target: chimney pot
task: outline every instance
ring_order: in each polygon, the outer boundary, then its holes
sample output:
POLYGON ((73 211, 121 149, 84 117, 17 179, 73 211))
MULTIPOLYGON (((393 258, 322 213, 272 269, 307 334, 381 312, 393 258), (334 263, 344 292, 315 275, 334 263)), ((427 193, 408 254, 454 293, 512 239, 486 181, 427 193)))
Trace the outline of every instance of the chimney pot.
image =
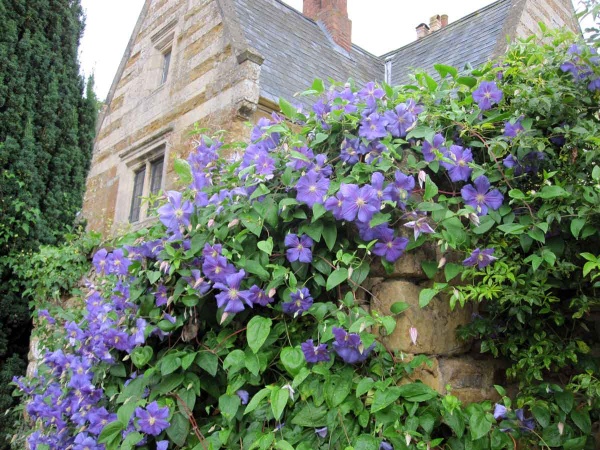
POLYGON ((347 10, 347 0, 303 0, 303 14, 307 17, 311 19, 322 23, 330 34, 335 43, 349 52, 351 49, 351 28, 352 22, 349 20, 347 10))
POLYGON ((441 17, 441 27, 443 28, 447 26, 448 25, 448 21, 449 19, 447 14, 442 14, 441 17))
POLYGON ((420 39, 428 35, 430 31, 429 30, 429 26, 426 24, 425 23, 421 23, 416 27, 417 37, 419 39, 420 39))
POLYGON ((442 24, 440 15, 435 15, 430 18, 430 22, 429 29, 430 27, 430 32, 438 31, 441 27, 442 29, 442 24))

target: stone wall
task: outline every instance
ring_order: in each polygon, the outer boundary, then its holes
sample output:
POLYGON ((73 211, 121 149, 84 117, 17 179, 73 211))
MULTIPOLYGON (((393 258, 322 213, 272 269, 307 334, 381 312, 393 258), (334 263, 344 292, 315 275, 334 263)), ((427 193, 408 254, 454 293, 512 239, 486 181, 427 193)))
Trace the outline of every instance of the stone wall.
POLYGON ((472 349, 471 343, 459 340, 456 333, 458 328, 470 322, 474 311, 471 303, 462 308, 458 305, 451 311, 448 297, 441 295, 433 298, 429 305, 424 308, 419 307, 419 294, 421 290, 432 286, 434 280, 429 280, 422 267, 421 263, 425 261, 439 261, 442 256, 436 248, 431 246, 424 246, 406 254, 396 262, 393 273, 387 274, 380 265, 372 266, 373 277, 367 281, 366 288, 371 294, 370 309, 384 315, 392 315, 391 310, 392 305, 397 302, 406 302, 410 307, 396 317, 396 328, 392 334, 381 338, 382 343, 391 351, 408 361, 416 355, 427 355, 432 365, 424 364, 415 370, 407 381, 420 380, 442 394, 447 394, 447 385, 451 386, 452 393, 465 403, 499 398, 493 384, 505 384, 504 373, 506 367, 503 362, 483 355, 472 349), (409 331, 411 327, 416 328, 418 333, 416 344, 412 343, 409 331))
POLYGON ((128 227, 135 169, 149 153, 160 147, 164 148, 163 190, 171 189, 174 183, 173 164, 175 158, 187 154, 193 146, 193 137, 188 134, 196 123, 201 127, 213 131, 225 129, 229 131, 228 140, 239 140, 249 134, 243 123, 252 119, 259 100, 258 79, 262 60, 250 50, 241 48, 228 21, 236 19, 227 16, 233 11, 223 8, 227 1, 205 0, 147 0, 108 98, 108 105, 98 132, 82 211, 91 229, 107 234, 120 233, 128 227), (165 53, 171 51, 171 57, 166 83, 161 84, 165 53))

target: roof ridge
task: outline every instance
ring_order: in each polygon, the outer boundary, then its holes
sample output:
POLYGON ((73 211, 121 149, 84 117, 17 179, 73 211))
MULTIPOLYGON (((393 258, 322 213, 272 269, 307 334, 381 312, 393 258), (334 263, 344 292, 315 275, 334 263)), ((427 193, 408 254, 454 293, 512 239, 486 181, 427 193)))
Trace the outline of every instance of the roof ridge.
POLYGON ((394 50, 385 53, 377 57, 381 59, 386 59, 394 55, 402 50, 425 41, 431 36, 435 36, 446 30, 453 28, 458 25, 464 22, 469 20, 476 15, 482 12, 497 6, 498 5, 506 2, 510 3, 512 0, 497 0, 473 12, 466 15, 442 28, 431 33, 423 37, 402 46, 394 50))

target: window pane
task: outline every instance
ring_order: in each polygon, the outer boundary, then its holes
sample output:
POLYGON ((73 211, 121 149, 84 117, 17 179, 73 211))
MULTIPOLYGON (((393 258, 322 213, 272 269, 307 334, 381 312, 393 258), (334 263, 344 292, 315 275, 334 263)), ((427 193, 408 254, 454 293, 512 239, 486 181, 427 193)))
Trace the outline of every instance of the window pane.
POLYGON ((160 191, 162 183, 163 161, 164 161, 162 156, 160 159, 156 160, 151 163, 150 194, 156 194, 160 191))
POLYGON ((165 83, 167 79, 170 64, 171 54, 171 50, 169 50, 169 51, 163 54, 163 68, 162 72, 161 85, 165 83))
POLYGON ((146 169, 144 167, 135 173, 133 194, 131 206, 130 217, 130 222, 135 222, 139 221, 143 191, 144 181, 146 169))

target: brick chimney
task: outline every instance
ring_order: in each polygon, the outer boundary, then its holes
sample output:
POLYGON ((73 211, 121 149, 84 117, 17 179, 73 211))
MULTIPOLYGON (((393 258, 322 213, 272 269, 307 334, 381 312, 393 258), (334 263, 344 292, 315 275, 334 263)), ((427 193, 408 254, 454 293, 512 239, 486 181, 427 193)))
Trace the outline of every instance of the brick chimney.
POLYGON ((349 52, 351 48, 351 22, 348 17, 347 8, 347 0, 303 0, 303 14, 312 20, 322 22, 325 27, 331 35, 332 39, 340 46, 349 52))
POLYGON ((442 27, 441 16, 439 15, 435 15, 430 18, 430 25, 429 23, 430 32, 433 32, 438 30, 442 27))
POLYGON ((424 23, 420 23, 416 28, 417 36, 418 40, 426 36, 430 33, 430 30, 428 25, 424 23))
POLYGON ((448 16, 447 14, 443 14, 439 17, 441 17, 441 27, 443 28, 447 26, 448 24, 448 16))

